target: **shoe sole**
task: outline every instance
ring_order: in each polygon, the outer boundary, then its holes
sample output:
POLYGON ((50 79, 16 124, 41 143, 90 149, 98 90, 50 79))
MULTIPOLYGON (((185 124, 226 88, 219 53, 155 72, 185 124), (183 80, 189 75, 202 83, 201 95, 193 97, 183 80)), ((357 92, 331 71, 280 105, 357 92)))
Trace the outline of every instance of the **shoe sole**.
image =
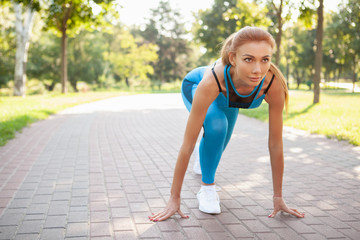
MULTIPOLYGON (((219 212, 213 212, 207 211, 201 208, 199 204, 199 210, 204 213, 216 215, 221 213, 221 209, 219 212)), ((197 196, 197 198, 199 202, 199 198, 197 196)))
POLYGON ((199 210, 204 213, 215 215, 222 213, 220 212, 222 211, 216 212, 209 212, 204 210, 199 207, 199 210))

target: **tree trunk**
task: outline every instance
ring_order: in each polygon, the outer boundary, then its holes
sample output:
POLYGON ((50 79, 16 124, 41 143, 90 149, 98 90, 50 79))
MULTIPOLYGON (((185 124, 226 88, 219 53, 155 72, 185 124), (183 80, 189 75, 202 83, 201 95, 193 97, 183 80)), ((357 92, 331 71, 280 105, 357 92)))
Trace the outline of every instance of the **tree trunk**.
POLYGON ((278 32, 276 36, 276 50, 275 63, 278 67, 279 66, 280 60, 280 50, 282 34, 282 24, 283 26, 282 15, 283 0, 281 0, 279 8, 276 8, 275 4, 273 3, 276 10, 278 23, 278 32))
POLYGON ((353 84, 352 93, 356 92, 355 91, 355 86, 356 86, 355 84, 357 80, 357 75, 356 70, 357 62, 356 55, 354 55, 353 70, 353 84))
POLYGON ((62 89, 62 93, 67 93, 67 43, 66 28, 63 28, 62 32, 61 45, 61 79, 62 89))
POLYGON ((29 41, 32 29, 34 16, 35 11, 31 9, 31 5, 27 7, 26 15, 26 19, 23 24, 22 16, 22 12, 20 4, 13 2, 14 10, 16 17, 16 22, 15 20, 17 42, 16 51, 16 55, 14 77, 14 96, 21 96, 25 97, 26 93, 26 70, 27 56, 29 45, 29 41))
POLYGON ((313 103, 315 104, 320 102, 320 83, 321 75, 322 61, 323 53, 322 49, 323 31, 323 0, 319 0, 320 4, 320 5, 317 10, 318 15, 318 19, 316 35, 316 45, 315 66, 314 87, 314 96, 313 103))
POLYGON ((67 22, 70 16, 71 12, 72 5, 72 1, 67 5, 69 6, 64 5, 63 8, 64 15, 61 28, 62 35, 61 44, 61 77, 62 89, 62 93, 67 93, 67 79, 68 75, 67 68, 67 32, 66 34, 67 28, 67 22))

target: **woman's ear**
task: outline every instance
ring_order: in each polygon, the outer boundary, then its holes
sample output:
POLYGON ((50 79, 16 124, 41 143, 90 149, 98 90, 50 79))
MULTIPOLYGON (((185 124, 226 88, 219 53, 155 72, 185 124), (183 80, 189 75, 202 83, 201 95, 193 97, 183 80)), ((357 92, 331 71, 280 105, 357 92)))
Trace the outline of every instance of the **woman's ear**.
POLYGON ((232 52, 229 52, 229 61, 231 65, 235 67, 236 65, 236 60, 235 62, 236 57, 236 53, 232 52))

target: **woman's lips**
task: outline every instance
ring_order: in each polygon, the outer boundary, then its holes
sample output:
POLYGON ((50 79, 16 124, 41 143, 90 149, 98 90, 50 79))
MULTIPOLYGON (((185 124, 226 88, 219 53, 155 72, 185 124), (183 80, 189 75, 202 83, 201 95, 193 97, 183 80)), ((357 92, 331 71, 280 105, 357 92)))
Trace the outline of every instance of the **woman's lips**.
POLYGON ((260 80, 262 78, 260 77, 250 77, 250 80, 256 82, 260 80))

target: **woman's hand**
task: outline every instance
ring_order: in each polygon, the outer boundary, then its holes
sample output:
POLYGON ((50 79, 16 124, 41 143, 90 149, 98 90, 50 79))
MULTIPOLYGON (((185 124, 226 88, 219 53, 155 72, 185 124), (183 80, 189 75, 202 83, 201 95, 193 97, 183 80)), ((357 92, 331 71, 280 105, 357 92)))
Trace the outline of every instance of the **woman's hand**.
POLYGON ((300 218, 304 218, 305 214, 304 213, 300 213, 297 209, 289 208, 287 206, 284 201, 282 197, 273 197, 274 209, 272 213, 268 216, 271 218, 275 217, 276 215, 279 211, 284 212, 286 212, 290 214, 300 218))
POLYGON ((151 221, 156 222, 165 220, 170 217, 177 213, 183 218, 189 218, 189 216, 184 215, 180 209, 180 198, 173 197, 171 196, 164 210, 158 213, 157 213, 150 217, 149 218, 151 221))

